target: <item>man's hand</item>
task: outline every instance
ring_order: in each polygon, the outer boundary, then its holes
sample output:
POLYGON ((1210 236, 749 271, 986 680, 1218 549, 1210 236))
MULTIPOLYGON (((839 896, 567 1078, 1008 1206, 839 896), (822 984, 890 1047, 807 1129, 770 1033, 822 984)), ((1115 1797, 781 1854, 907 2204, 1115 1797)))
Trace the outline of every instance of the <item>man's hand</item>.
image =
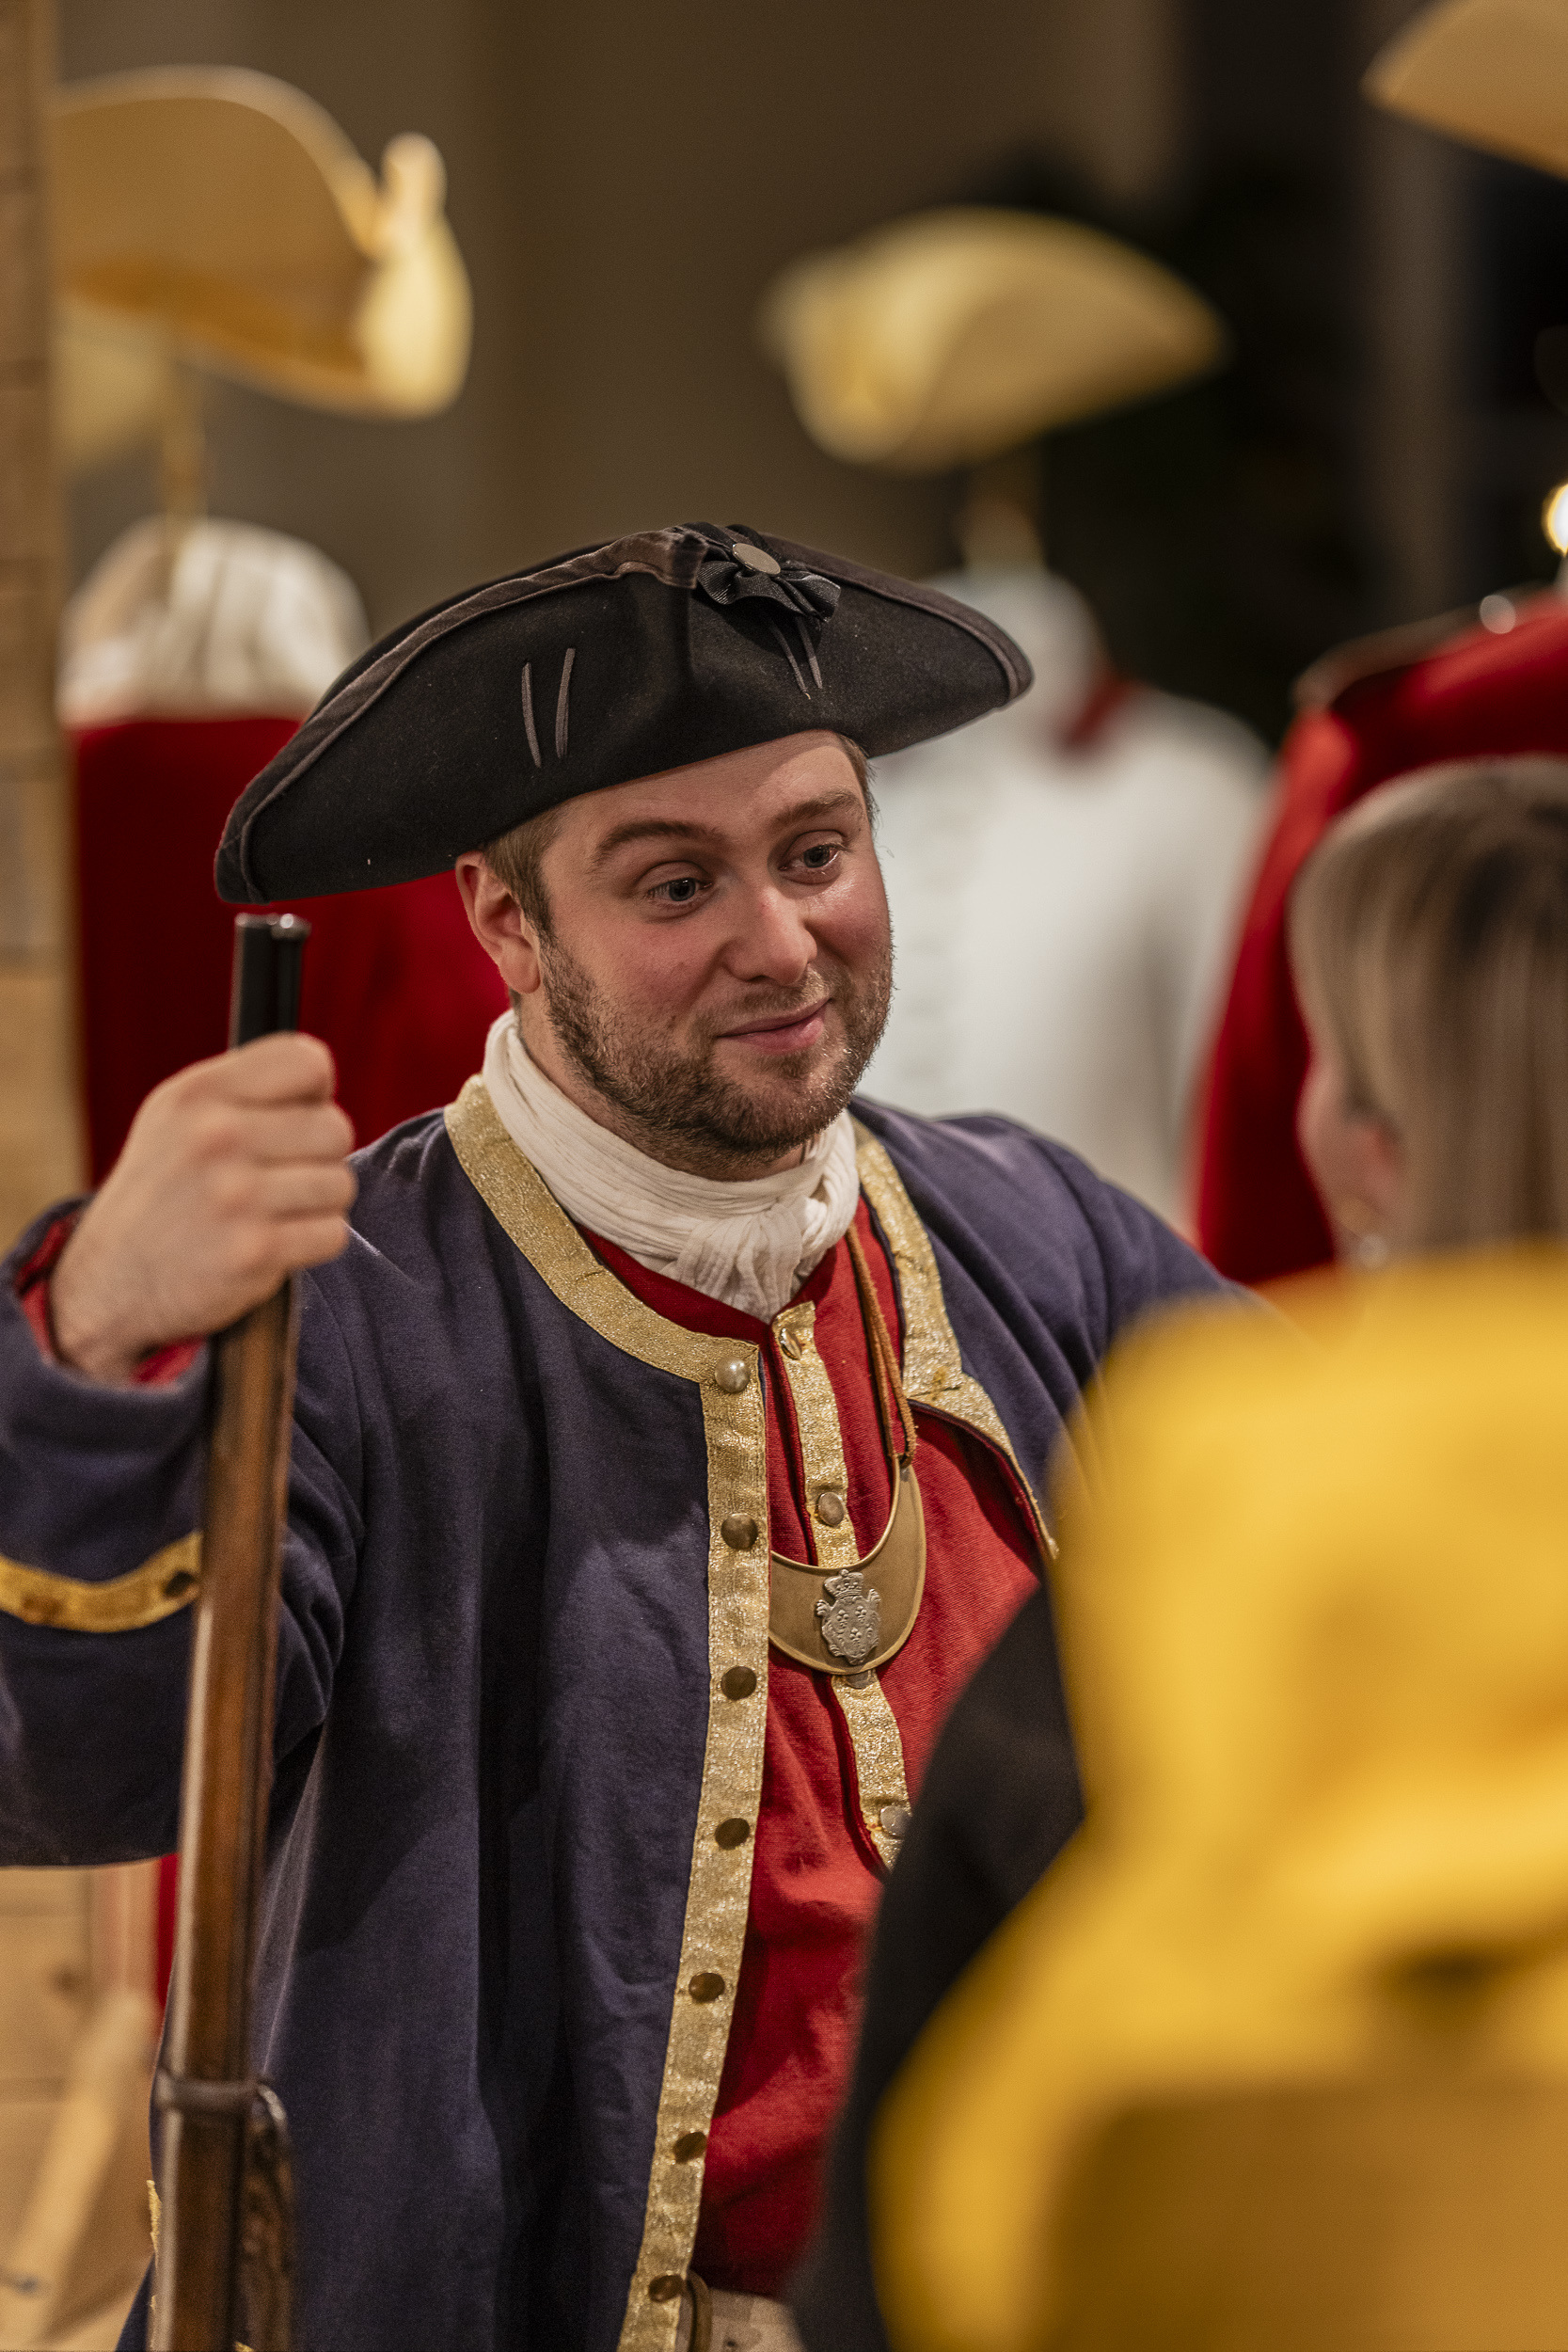
POLYGON ((155 1089, 143 1103, 115 1167, 81 1218, 52 1276, 50 1300, 56 1347, 65 1361, 101 1380, 124 1383, 150 1347, 222 1329, 265 1297, 293 1270, 335 1258, 345 1248, 356 1181, 344 1161, 355 1142, 351 1123, 333 1100, 335 1074, 331 1053, 318 1039, 280 1032, 182 1071, 155 1089))

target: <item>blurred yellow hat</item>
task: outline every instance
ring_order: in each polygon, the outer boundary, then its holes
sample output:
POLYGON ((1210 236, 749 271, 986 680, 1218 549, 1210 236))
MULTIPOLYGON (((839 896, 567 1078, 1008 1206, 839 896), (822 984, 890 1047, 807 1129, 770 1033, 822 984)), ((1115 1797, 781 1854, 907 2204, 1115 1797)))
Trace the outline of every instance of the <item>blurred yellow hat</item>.
POLYGON ((990 458, 1046 430, 1172 388, 1216 366, 1227 354, 1226 329, 1206 301, 1164 268, 1106 234, 1065 220, 976 206, 930 211, 886 225, 845 246, 800 258, 772 283, 758 311, 763 346, 784 373, 798 414, 810 436, 834 457, 911 472, 936 471, 990 458))
POLYGON ((465 380, 471 332, 471 294, 461 257, 444 215, 445 167, 429 139, 406 134, 388 145, 379 180, 324 110, 300 92, 261 73, 181 67, 123 74, 65 87, 55 95, 54 204, 56 285, 62 310, 60 435, 67 464, 108 454, 151 431, 170 357, 309 406, 360 415, 418 418, 448 406, 465 380))
POLYGON ((1363 91, 1378 104, 1477 147, 1568 177, 1568 10, 1560 0, 1439 0, 1412 18, 1379 53, 1364 77, 1363 91))
MULTIPOLYGON (((1335 2326, 1276 2311, 1270 2328, 1180 2328, 1168 2276, 1151 2285, 1147 2309, 1166 2319, 1118 2334, 1070 2324, 1085 2250, 1069 2217, 1117 2121, 1222 2094, 1337 2099, 1340 2118, 1370 2115, 1358 2092, 1453 2103, 1544 2084, 1555 2104, 1556 2152, 1529 2173, 1556 2212, 1568 2115, 1568 1252, 1544 1248, 1427 1263, 1298 1291, 1294 1322, 1212 1311, 1161 1328, 1121 1350, 1089 1415, 1094 1487, 1067 1497, 1057 1581, 1066 1665, 1089 1801, 1087 1826, 958 1983, 885 2099, 874 2136, 870 2199, 878 2283, 896 2352, 1033 2352, 1066 2344, 1474 2345, 1568 2343, 1568 2254, 1560 2222, 1526 2229, 1510 2278, 1472 2274, 1466 2222, 1428 2232, 1402 2272, 1391 2245, 1371 2243, 1369 2295, 1405 2296, 1385 2333, 1355 2301, 1335 2326), (1534 2284, 1555 2264, 1547 2331, 1465 2332, 1461 2302, 1534 2284)), ((1223 2269, 1311 2215, 1244 2214, 1246 2178, 1270 2151, 1254 2133, 1234 2199, 1190 2200, 1223 2269)), ((1409 2189, 1419 2206, 1425 2125, 1390 2168, 1369 2155, 1327 2169, 1351 2214, 1409 2189)), ((1101 2248, 1097 2292, 1122 2293, 1134 2254, 1125 2227, 1101 2248)), ((1301 2269, 1297 2302, 1335 2290, 1331 2255, 1301 2269)), ((1152 2201, 1156 2219, 1181 2195, 1180 2167, 1152 2201)), ((1194 2259, 1180 2232, 1166 2231, 1170 2269, 1194 2259)))

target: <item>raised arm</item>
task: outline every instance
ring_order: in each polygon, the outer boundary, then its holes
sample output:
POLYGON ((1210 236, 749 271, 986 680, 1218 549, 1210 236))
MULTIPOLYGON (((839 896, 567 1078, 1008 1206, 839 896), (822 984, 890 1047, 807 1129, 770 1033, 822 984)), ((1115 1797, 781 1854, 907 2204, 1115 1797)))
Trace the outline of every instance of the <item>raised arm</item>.
MULTIPOLYGON (((193 1598, 199 1575, 207 1378, 203 1338, 269 1294, 284 1274, 339 1254, 356 1180, 344 1163, 350 1126, 331 1102, 332 1060, 316 1040, 281 1034, 178 1074, 147 1100, 115 1170, 87 1208, 46 1217, 0 1270, 0 1864, 127 1860, 174 1843, 193 1598)), ((279 1753, 309 1735, 325 1711, 358 1534, 353 1429, 336 1422, 354 1395, 331 1316, 306 1300, 277 1679, 279 1753)))

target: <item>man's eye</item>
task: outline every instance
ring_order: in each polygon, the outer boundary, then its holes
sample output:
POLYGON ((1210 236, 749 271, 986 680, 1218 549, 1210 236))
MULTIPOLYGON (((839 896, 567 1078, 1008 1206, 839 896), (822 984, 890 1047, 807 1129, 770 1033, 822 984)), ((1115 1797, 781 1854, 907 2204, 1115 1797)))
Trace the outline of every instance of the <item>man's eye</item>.
POLYGON ((810 847, 802 852, 802 862, 810 870, 818 871, 826 870, 838 856, 841 845, 834 843, 820 843, 810 847))
POLYGON ((698 892, 700 885, 697 877, 686 876, 673 879, 656 885, 654 895, 664 897, 669 903, 681 904, 689 903, 698 892))

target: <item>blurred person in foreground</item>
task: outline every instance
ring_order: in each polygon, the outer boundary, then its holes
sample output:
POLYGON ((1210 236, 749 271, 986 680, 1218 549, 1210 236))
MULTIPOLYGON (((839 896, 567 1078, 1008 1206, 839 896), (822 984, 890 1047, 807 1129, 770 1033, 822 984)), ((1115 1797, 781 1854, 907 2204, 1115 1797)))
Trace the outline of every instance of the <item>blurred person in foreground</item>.
POLYGON ((297 2339, 351 2352, 786 2350, 795 2340, 777 2295, 811 2224, 825 2137, 848 2072, 863 1942, 947 1707, 1037 1581, 1048 1536, 1032 1484, 1104 1349, 1147 1307, 1216 1284, 1167 1226, 1064 1150, 1002 1120, 931 1122, 849 1102, 886 1015, 892 948, 864 762, 1024 693, 1029 666, 1004 630, 938 594, 784 541, 699 522, 633 535, 486 584, 400 628, 345 675, 241 798, 218 855, 223 895, 262 904, 449 872, 513 998, 455 1104, 402 1126, 353 1161, 325 1046, 284 1035, 187 1068, 150 1095, 99 1194, 47 1215, 17 1247, 0 1293, 0 1862, 111 1861, 163 1850, 175 1825, 190 1638, 188 1558, 201 1510, 204 1335, 305 1269, 277 1682, 276 1772, 260 1939, 254 2054, 290 2114, 298 2193, 297 2339))
POLYGON ((1556 1241, 1406 1258, 1378 1276, 1300 1278, 1285 1318, 1191 1314, 1127 1343, 1088 1408, 1094 1470, 1061 1500, 1062 1549, 1053 1579, 1089 1810, 1084 1830, 953 1991, 889 2091, 870 2138, 869 2197, 876 2273, 895 2352, 1146 2352, 1225 2344, 1284 2352, 1473 2352, 1568 2343, 1568 2259, 1560 2213, 1568 2138, 1568 1258, 1556 1241))
MULTIPOLYGON (((1303 872, 1292 908, 1291 946, 1313 1043, 1301 1136, 1344 1259, 1359 1271, 1426 1253, 1535 1239, 1552 1245, 1538 1272, 1559 1283, 1557 1247, 1568 1232, 1568 762, 1524 759, 1444 768, 1386 788, 1326 836, 1303 872)), ((878 1926, 857 2070, 833 2157, 820 2233, 794 2291, 801 2331, 812 2352, 880 2352, 885 2345, 969 2344, 964 2334, 890 2336, 876 2296, 866 2232, 865 2169, 877 2106, 924 2026, 985 1944, 1060 1853, 1083 1819, 1074 1735, 1093 1724, 1094 1677, 1080 1666, 1070 1715, 1059 1680, 1050 1601, 1043 1593, 1027 1604, 948 1719, 878 1926)), ((1101 1415, 1074 1452, 1090 1459, 1109 1428, 1129 1461, 1141 1439, 1101 1415)), ((1289 1315, 1341 1312, 1294 1286, 1279 1295, 1289 1315)), ((1298 1433, 1291 1443, 1312 1475, 1332 1482, 1335 1468, 1298 1433)), ((1164 1670, 1151 1645, 1150 1674, 1185 1672, 1175 1650, 1164 1670)), ((1444 1366, 1458 1368, 1459 1335, 1439 1351, 1444 1366)), ((1230 1655, 1229 1636, 1213 1627, 1218 1657, 1230 1655)), ((1183 1507, 1174 1487, 1165 1508, 1179 1521, 1183 1507)), ((1251 1458, 1239 1438, 1233 1466, 1251 1458)))

